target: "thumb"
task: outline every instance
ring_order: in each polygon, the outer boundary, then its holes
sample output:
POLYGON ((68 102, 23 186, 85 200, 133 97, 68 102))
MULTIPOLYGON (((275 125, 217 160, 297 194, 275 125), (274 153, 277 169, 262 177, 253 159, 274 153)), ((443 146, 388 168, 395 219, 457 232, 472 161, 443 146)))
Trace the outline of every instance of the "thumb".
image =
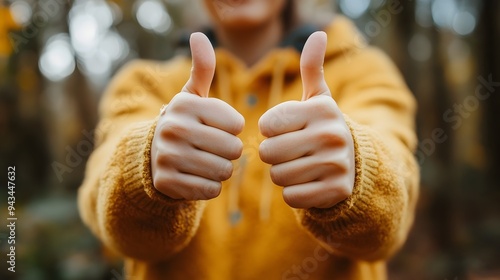
POLYGON ((319 95, 330 95, 329 89, 324 79, 323 66, 327 42, 327 36, 325 32, 319 31, 310 35, 304 46, 301 56, 300 65, 303 87, 303 93, 302 100, 304 101, 312 97, 319 95))
POLYGON ((190 44, 192 59, 192 65, 191 74, 189 79, 181 91, 192 93, 200 96, 201 97, 208 97, 210 86, 214 75, 216 62, 215 57, 215 53, 209 39, 202 33, 199 32, 191 34, 190 44))

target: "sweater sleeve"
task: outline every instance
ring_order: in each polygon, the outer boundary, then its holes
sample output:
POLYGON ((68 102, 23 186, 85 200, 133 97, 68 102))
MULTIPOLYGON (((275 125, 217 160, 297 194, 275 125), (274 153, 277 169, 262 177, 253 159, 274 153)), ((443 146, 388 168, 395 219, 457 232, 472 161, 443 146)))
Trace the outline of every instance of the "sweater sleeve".
POLYGON ((150 160, 151 145, 156 125, 156 118, 163 103, 168 101, 175 93, 175 89, 162 89, 160 81, 162 77, 157 64, 137 60, 125 67, 111 83, 101 103, 101 120, 96 130, 96 147, 87 164, 85 179, 79 190, 78 199, 79 211, 84 222, 106 246, 124 256, 142 260, 153 261, 164 259, 179 251, 186 246, 195 233, 199 223, 204 206, 202 202, 172 200, 155 189, 152 183, 150 160))
POLYGON ((336 73, 335 81, 329 85, 349 127, 354 141, 355 159, 355 181, 352 196, 329 209, 304 209, 295 211, 300 224, 329 250, 333 253, 351 258, 372 261, 389 258, 404 242, 412 225, 418 192, 419 178, 419 170, 413 152, 417 143, 414 128, 415 101, 397 70, 386 56, 377 50, 369 48, 342 57, 330 65, 326 65, 325 74, 336 73), (338 71, 349 68, 358 70, 346 71, 341 76, 338 71))

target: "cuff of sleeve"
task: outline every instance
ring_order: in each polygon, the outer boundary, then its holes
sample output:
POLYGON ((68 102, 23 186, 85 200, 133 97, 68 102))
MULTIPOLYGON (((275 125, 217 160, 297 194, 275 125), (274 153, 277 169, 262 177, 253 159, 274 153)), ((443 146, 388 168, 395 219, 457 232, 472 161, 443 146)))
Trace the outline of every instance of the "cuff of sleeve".
POLYGON ((172 206, 194 203, 194 202, 175 200, 163 194, 156 190, 153 184, 151 168, 151 147, 158 119, 157 117, 155 120, 136 123, 129 129, 127 134, 122 141, 122 147, 124 154, 122 166, 122 173, 123 182, 122 191, 127 200, 134 204, 139 208, 150 213, 158 215, 162 215, 171 210, 172 206))
POLYGON ((355 220, 364 215, 369 206, 369 201, 372 196, 372 192, 375 186, 376 179, 378 175, 379 164, 378 157, 374 144, 373 132, 368 128, 354 122, 348 117, 344 115, 345 120, 352 134, 354 144, 355 162, 355 178, 352 196, 330 208, 326 209, 311 208, 304 211, 303 215, 309 219, 319 222, 330 222, 339 221, 341 227, 343 223, 349 223, 350 220, 355 220))

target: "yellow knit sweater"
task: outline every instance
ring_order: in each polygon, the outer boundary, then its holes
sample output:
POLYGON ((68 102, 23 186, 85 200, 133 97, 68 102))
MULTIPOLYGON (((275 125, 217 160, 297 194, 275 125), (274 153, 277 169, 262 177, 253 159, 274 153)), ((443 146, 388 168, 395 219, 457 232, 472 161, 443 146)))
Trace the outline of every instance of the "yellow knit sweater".
POLYGON ((159 109, 180 91, 190 74, 191 62, 189 58, 180 56, 165 63, 138 61, 132 62, 117 75, 107 90, 100 107, 101 120, 97 130, 96 148, 88 162, 86 177, 79 191, 79 207, 82 219, 107 247, 125 257, 127 279, 205 279, 209 280, 250 279, 386 279, 385 263, 404 242, 412 223, 418 192, 419 176, 418 167, 412 153, 416 145, 414 129, 415 101, 397 70, 383 53, 365 45, 352 23, 338 16, 326 29, 329 41, 324 66, 325 78, 333 96, 344 114, 354 139, 356 176, 353 194, 346 200, 329 209, 291 209, 283 200, 280 187, 271 186, 267 166, 259 160, 258 147, 262 138, 258 131, 258 119, 268 108, 269 104, 301 99, 302 87, 299 70, 299 53, 291 48, 275 49, 253 67, 247 69, 243 63, 222 49, 216 49, 217 69, 209 96, 224 99, 246 118, 245 130, 239 135, 244 144, 243 161, 238 161, 232 179, 225 182, 220 196, 210 201, 179 201, 170 199, 157 191, 152 184, 150 164, 150 150, 159 109))

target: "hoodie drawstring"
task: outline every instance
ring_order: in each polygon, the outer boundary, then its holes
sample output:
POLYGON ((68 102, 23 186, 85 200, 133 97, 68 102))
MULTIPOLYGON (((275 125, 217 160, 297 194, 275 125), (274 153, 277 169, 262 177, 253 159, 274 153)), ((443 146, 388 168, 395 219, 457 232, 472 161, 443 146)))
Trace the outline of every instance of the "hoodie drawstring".
MULTIPOLYGON (((274 107, 281 101, 281 97, 284 86, 285 72, 285 68, 286 64, 284 59, 278 55, 276 63, 273 70, 267 107, 268 109, 274 107)), ((271 208, 272 203, 273 185, 270 178, 270 166, 266 165, 263 176, 261 193, 260 206, 260 221, 269 221, 271 208)))
MULTIPOLYGON (((239 203, 240 197, 240 192, 247 163, 247 155, 243 154, 240 159, 235 162, 235 171, 229 185, 228 194, 228 217, 231 225, 235 226, 242 220, 242 214, 239 203)), ((268 110, 280 102, 284 84, 286 64, 286 60, 281 56, 277 56, 272 73, 270 89, 267 106, 268 110)), ((259 217, 261 221, 269 221, 272 203, 273 185, 270 176, 270 166, 267 164, 263 171, 263 175, 259 209, 259 217)), ((217 84, 221 99, 230 104, 232 104, 233 99, 231 95, 231 85, 228 81, 229 77, 228 70, 224 65, 218 65, 217 70, 217 84)))
MULTIPOLYGON (((246 156, 243 154, 240 159, 235 162, 234 174, 232 177, 228 190, 228 217, 231 225, 234 226, 241 220, 242 214, 239 206, 240 186, 241 188, 244 172, 246 165, 246 156)), ((228 71, 224 65, 217 66, 217 82, 218 90, 221 99, 229 104, 233 104, 232 101, 233 99, 231 95, 231 84, 230 84, 228 71)))

